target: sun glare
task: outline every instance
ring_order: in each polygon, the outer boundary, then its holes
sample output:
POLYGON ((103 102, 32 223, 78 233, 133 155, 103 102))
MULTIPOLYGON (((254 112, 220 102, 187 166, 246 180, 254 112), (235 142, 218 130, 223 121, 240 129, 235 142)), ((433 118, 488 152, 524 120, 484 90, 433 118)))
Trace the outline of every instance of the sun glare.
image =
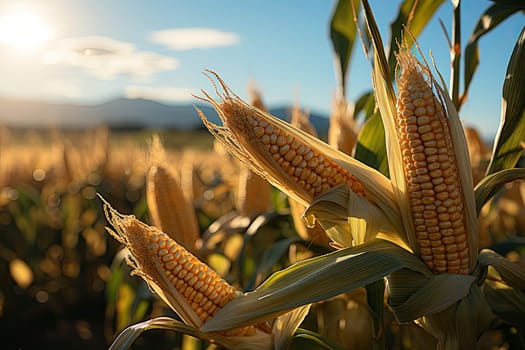
POLYGON ((44 44, 52 38, 54 34, 53 28, 48 24, 36 13, 30 9, 25 8, 6 13, 0 13, 0 44, 4 44, 22 50, 31 50, 36 49, 44 44))

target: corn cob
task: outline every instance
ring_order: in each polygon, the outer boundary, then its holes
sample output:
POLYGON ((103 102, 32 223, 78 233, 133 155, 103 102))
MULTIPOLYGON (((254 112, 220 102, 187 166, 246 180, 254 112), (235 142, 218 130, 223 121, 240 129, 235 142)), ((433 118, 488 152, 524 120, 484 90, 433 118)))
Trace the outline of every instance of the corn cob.
POLYGON ((403 164, 416 238, 422 260, 436 273, 468 273, 469 265, 469 254, 464 216, 462 189, 445 110, 440 100, 436 97, 432 88, 425 76, 429 76, 416 59, 408 50, 401 50, 397 58, 401 72, 397 80, 397 125, 402 154, 403 164))
MULTIPOLYGON (((167 302, 172 309, 180 315, 184 322, 198 328, 214 315, 220 309, 235 297, 239 292, 208 266, 200 261, 183 247, 167 235, 156 228, 143 223, 133 217, 120 214, 105 203, 104 208, 107 219, 116 230, 107 229, 112 236, 127 247, 130 252, 128 263, 133 269, 133 274, 138 274, 167 302)), ((254 325, 229 331, 227 335, 249 335, 255 332, 254 325)))
POLYGON ((166 154, 157 135, 153 140, 151 152, 151 156, 154 160, 147 174, 146 193, 146 198, 149 211, 153 225, 176 240, 187 249, 193 252, 197 241, 200 235, 197 219, 193 206, 187 201, 185 197, 178 179, 174 173, 174 170, 166 167, 166 154))
POLYGON ((233 94, 220 78, 215 74, 224 91, 220 101, 216 101, 203 91, 206 97, 201 99, 212 104, 222 118, 224 126, 220 127, 209 122, 202 113, 198 111, 201 118, 212 134, 227 145, 227 148, 262 176, 275 183, 279 188, 287 188, 289 192, 307 204, 315 198, 329 189, 340 184, 347 183, 354 192, 361 195, 365 195, 364 187, 356 178, 320 151, 289 132, 283 124, 267 117, 264 112, 247 104, 233 94))
POLYGON ((270 209, 271 203, 271 186, 268 181, 250 170, 248 166, 241 164, 240 166, 240 170, 236 204, 237 210, 240 215, 252 217, 266 212, 270 209))
POLYGON ((328 139, 329 144, 339 150, 347 154, 352 155, 354 147, 357 141, 357 132, 355 122, 353 115, 354 107, 342 98, 334 101, 333 110, 330 120, 328 139))

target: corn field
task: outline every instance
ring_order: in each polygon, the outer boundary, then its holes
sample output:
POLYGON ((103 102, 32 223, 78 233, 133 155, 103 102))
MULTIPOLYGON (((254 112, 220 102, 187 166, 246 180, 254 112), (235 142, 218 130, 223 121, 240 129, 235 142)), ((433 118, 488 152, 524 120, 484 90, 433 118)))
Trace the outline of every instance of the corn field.
POLYGON ((207 130, 189 134, 168 131, 125 133, 102 128, 82 131, 0 129, 0 338, 5 349, 51 347, 130 349, 516 349, 525 349, 525 175, 523 153, 525 146, 525 26, 518 38, 504 38, 513 49, 501 95, 494 97, 494 103, 502 104, 501 126, 494 140, 483 140, 476 129, 462 127, 462 108, 478 64, 489 64, 480 59, 478 41, 505 19, 525 9, 520 1, 494 1, 489 4, 463 51, 458 31, 461 20, 460 1, 453 2, 454 22, 442 24, 450 33, 451 62, 448 67, 436 67, 416 40, 444 1, 403 1, 390 27, 390 46, 384 43, 368 1, 338 0, 329 22, 338 79, 328 135, 319 135, 300 106, 294 107, 287 122, 268 113, 263 94, 251 85, 245 102, 216 71, 205 70, 201 93, 195 96, 196 110, 207 130), (361 46, 370 62, 372 90, 353 102, 347 99, 350 65, 361 46), (211 105, 220 117, 218 125, 198 108, 199 104, 211 105), (446 84, 440 73, 450 70, 450 79, 446 84))

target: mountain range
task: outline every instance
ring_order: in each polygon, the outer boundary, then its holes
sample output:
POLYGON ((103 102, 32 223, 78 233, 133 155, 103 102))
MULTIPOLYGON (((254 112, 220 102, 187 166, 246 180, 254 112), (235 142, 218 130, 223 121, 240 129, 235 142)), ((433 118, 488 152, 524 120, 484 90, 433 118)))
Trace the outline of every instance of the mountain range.
MULTIPOLYGON (((208 119, 215 123, 219 123, 219 117, 211 106, 199 104, 187 104, 169 105, 150 100, 140 99, 117 98, 100 104, 62 104, 0 97, 0 124, 12 127, 37 128, 47 127, 70 128, 86 128, 106 125, 112 128, 168 129, 191 130, 203 128, 203 125, 196 111, 195 106, 201 109, 208 119)), ((327 134, 329 121, 327 116, 316 113, 310 113, 310 120, 320 135, 327 134)), ((283 106, 270 109, 270 113, 288 121, 292 107, 283 106)))

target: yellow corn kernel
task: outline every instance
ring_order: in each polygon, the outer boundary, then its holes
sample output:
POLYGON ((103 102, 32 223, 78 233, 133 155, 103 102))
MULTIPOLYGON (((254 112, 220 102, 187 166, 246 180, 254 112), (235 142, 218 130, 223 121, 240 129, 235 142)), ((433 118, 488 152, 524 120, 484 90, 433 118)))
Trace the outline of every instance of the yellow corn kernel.
POLYGON ((469 261, 461 186, 456 159, 450 135, 448 123, 443 106, 432 90, 431 86, 415 57, 406 50, 401 50, 398 56, 398 61, 401 71, 397 81, 397 124, 402 153, 403 164, 416 235, 422 260, 436 273, 468 273, 469 261))
MULTIPOLYGON (((131 255, 128 262, 133 269, 133 273, 141 276, 159 295, 164 296, 164 300, 179 314, 186 323, 199 327, 209 319, 220 309, 237 295, 238 291, 223 279, 207 265, 202 262, 166 234, 154 227, 146 225, 133 217, 119 214, 106 203, 104 207, 107 219, 116 230, 108 230, 112 236, 127 247, 131 255)), ((226 332, 230 335, 249 335, 255 332, 254 325, 226 332)))
POLYGON ((245 103, 231 92, 220 78, 216 76, 224 91, 220 101, 216 101, 204 92, 206 98, 200 98, 212 104, 223 120, 224 127, 217 126, 209 122, 199 110, 201 118, 212 134, 230 145, 229 149, 254 169, 284 187, 288 188, 305 202, 309 203, 315 198, 329 189, 346 182, 356 194, 365 195, 365 191, 360 181, 320 151, 288 132, 277 123, 270 119, 265 117, 265 113, 245 103))

